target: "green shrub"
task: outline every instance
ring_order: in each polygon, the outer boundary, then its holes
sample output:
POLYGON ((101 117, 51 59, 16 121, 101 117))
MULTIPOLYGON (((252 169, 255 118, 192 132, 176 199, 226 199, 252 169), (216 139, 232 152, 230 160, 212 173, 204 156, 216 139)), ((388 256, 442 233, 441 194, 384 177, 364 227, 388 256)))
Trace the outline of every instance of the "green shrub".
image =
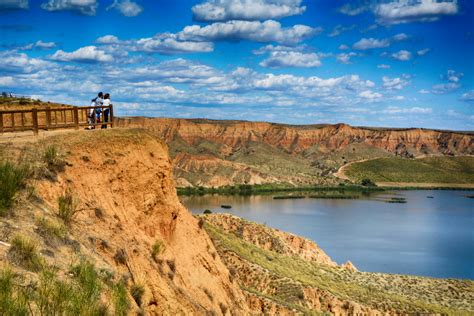
POLYGON ((145 292, 145 289, 143 285, 141 284, 134 284, 131 286, 130 293, 131 295, 135 301, 137 305, 137 306, 141 307, 143 302, 142 300, 145 292))
POLYGON ((33 300, 36 304, 36 306, 40 315, 58 315, 65 314, 66 311, 71 309, 71 304, 74 300, 74 290, 72 284, 62 281, 57 279, 56 274, 51 270, 46 270, 41 273, 39 283, 33 294, 33 300))
POLYGON ((67 191, 66 193, 58 198, 58 217, 61 218, 66 225, 70 225, 72 221, 74 216, 77 212, 76 204, 77 204, 71 192, 67 191))
POLYGON ((94 265, 91 263, 83 260, 80 264, 72 268, 72 272, 74 276, 75 286, 75 292, 73 296, 73 311, 75 311, 74 315, 98 315, 104 309, 99 300, 102 288, 98 274, 95 269, 94 265))
POLYGON ((11 207, 14 198, 17 192, 24 187, 25 181, 28 175, 28 168, 25 166, 17 166, 8 161, 6 162, 1 162, 0 165, 0 215, 5 215, 9 207, 11 207))
POLYGON ((212 211, 208 209, 207 209, 202 213, 205 214, 212 214, 212 211))
POLYGON ((15 286, 14 281, 15 277, 11 269, 7 268, 3 268, 0 272, 0 315, 28 315, 28 301, 24 291, 20 290, 15 286))
POLYGON ((34 271, 38 271, 42 268, 44 263, 37 251, 37 247, 33 240, 26 237, 20 235, 16 235, 11 242, 11 246, 9 250, 9 257, 11 261, 29 270, 34 271))
POLYGON ((127 315, 130 308, 130 302, 128 298, 127 290, 123 282, 120 282, 114 286, 113 289, 112 294, 112 298, 114 306, 114 315, 122 316, 126 316, 127 315))
POLYGON ((372 187, 376 187, 377 186, 371 179, 365 178, 361 180, 361 185, 366 186, 372 187))
POLYGON ((52 270, 46 270, 41 273, 39 284, 33 294, 33 298, 40 315, 107 315, 107 307, 100 302, 100 298, 102 287, 94 265, 86 261, 82 261, 79 265, 73 267, 71 270, 73 276, 72 280, 68 281, 59 280, 56 275, 52 270))

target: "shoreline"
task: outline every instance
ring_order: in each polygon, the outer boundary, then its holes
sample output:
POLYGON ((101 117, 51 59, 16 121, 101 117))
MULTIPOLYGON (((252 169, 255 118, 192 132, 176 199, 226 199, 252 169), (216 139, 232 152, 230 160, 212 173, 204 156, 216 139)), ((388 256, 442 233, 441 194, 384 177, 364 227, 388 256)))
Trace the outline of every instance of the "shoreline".
POLYGON ((274 187, 271 185, 245 185, 227 186, 211 188, 203 187, 176 187, 178 196, 186 196, 212 194, 229 195, 256 195, 276 193, 287 192, 318 192, 325 191, 370 192, 380 192, 394 190, 445 190, 474 191, 474 184, 444 183, 416 183, 394 182, 381 182, 374 186, 349 185, 331 186, 313 186, 291 187, 282 186, 280 187, 274 187))

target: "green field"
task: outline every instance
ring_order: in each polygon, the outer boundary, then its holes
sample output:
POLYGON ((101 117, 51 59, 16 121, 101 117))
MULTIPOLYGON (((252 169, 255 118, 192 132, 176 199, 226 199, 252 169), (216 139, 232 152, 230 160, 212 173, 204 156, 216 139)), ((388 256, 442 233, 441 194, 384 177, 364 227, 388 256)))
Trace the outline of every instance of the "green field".
POLYGON ((416 183, 437 183, 460 184, 474 184, 474 157, 468 156, 461 157, 429 157, 418 159, 409 159, 396 157, 386 158, 381 158, 352 164, 345 170, 345 174, 351 179, 358 182, 365 178, 371 179, 376 182, 393 182, 416 183))

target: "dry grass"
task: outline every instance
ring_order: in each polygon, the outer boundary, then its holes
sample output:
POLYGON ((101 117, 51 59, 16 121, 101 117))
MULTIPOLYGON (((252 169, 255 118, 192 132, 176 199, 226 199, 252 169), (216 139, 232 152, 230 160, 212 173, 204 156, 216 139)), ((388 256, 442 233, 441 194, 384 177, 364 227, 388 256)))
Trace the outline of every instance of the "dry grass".
MULTIPOLYGON (((306 287, 313 287, 327 291, 339 298, 358 302, 367 306, 389 310, 395 310, 407 313, 416 313, 427 312, 447 314, 460 313, 468 314, 474 311, 474 282, 466 280, 437 279, 399 275, 357 272, 353 272, 337 267, 331 267, 310 262, 297 257, 288 256, 265 250, 247 242, 232 234, 226 233, 207 223, 204 226, 213 240, 222 256, 233 253, 246 262, 260 268, 259 272, 252 275, 256 289, 259 284, 273 284, 274 294, 269 297, 278 302, 285 302, 293 306, 299 306, 304 312, 305 306, 301 301, 301 288, 306 287)), ((230 265, 238 271, 243 267, 230 265)), ((228 260, 227 264, 236 261, 228 260)), ((266 289, 271 293, 271 289, 266 289)))
POLYGON ((77 206, 77 202, 76 200, 70 191, 66 191, 64 194, 59 197, 58 198, 58 210, 57 215, 66 225, 70 225, 72 222, 75 215, 78 211, 77 206))
POLYGON ((44 264, 44 261, 39 254, 37 250, 37 246, 35 242, 31 239, 27 237, 20 235, 16 235, 11 242, 11 246, 9 250, 8 254, 10 261, 28 270, 36 272, 41 270, 44 264))
POLYGON ((156 241, 152 246, 151 251, 151 255, 154 261, 157 262, 158 258, 158 255, 162 253, 164 251, 165 247, 164 243, 161 241, 156 241))
POLYGON ((16 194, 25 186, 25 182, 29 172, 29 169, 26 165, 22 166, 18 166, 10 162, 6 161, 7 162, 0 162, 0 216, 3 216, 7 214, 9 209, 12 205, 16 194))

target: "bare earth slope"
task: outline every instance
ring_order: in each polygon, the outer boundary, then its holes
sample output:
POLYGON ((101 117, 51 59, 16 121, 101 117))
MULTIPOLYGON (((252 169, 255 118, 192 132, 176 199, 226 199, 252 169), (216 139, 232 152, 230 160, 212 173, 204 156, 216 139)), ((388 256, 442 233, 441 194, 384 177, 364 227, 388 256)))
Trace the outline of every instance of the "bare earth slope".
MULTIPOLYGON (((57 199, 67 191, 72 192, 80 210, 69 229, 72 238, 80 245, 78 253, 61 252, 69 247, 52 248, 42 241, 39 247, 47 253, 57 253, 52 257, 45 257, 50 264, 64 267, 77 256, 86 256, 98 266, 106 267, 116 275, 129 275, 133 281, 144 285, 145 292, 143 309, 148 313, 173 315, 211 312, 220 313, 224 310, 231 308, 237 312, 246 312, 244 298, 239 287, 230 280, 229 272, 222 262, 206 232, 198 226, 198 222, 180 203, 176 194, 171 165, 166 144, 142 130, 116 130, 70 133, 46 138, 39 143, 15 144, 2 144, 3 159, 21 155, 21 160, 35 163, 37 156, 42 157, 44 148, 52 145, 57 146, 66 163, 65 169, 54 177, 43 178, 34 182, 41 203, 19 205, 11 224, 3 224, 1 228, 10 227, 2 240, 8 243, 16 233, 28 234, 35 240, 43 240, 35 232, 35 216, 44 216, 54 219, 57 208, 57 199), (152 254, 152 246, 157 242, 161 247, 154 260, 152 254)), ((7 248, 1 247, 1 266, 5 264, 7 248)))
POLYGON ((339 182, 338 178, 332 176, 340 166, 352 161, 382 157, 391 157, 396 156, 408 158, 424 155, 474 155, 474 134, 468 133, 420 129, 382 129, 354 127, 345 124, 327 125, 289 125, 260 122, 234 121, 218 121, 199 119, 135 118, 117 118, 116 122, 119 127, 139 127, 147 129, 166 141, 170 148, 170 153, 174 163, 174 173, 179 186, 195 185, 206 186, 271 183, 279 182, 297 185, 314 184, 333 184, 339 182))

